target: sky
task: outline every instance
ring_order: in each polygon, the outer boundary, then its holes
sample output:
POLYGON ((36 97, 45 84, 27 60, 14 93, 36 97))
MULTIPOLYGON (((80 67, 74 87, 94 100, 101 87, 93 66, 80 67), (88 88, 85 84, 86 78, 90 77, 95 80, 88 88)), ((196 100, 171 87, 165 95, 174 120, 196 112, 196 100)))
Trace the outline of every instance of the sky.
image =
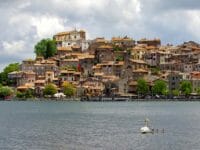
POLYGON ((1 20, 0 27, 0 71, 7 65, 10 63, 20 62, 24 59, 35 57, 34 52, 34 45, 43 38, 51 38, 55 33, 65 31, 71 30, 75 28, 85 30, 87 35, 87 39, 93 39, 97 37, 104 37, 108 39, 114 36, 129 36, 136 40, 143 38, 160 38, 163 45, 168 43, 176 45, 191 40, 199 42, 200 36, 200 4, 199 0, 0 0, 0 16, 1 20))

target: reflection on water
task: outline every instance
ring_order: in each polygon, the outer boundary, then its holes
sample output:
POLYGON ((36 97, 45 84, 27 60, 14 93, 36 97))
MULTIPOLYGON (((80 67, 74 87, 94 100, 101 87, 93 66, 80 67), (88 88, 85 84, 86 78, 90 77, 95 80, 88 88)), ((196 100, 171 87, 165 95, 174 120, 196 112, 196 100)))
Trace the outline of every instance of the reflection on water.
POLYGON ((151 150, 178 150, 199 149, 200 145, 200 102, 103 102, 105 103, 97 102, 46 102, 0 102, 0 149, 7 150, 19 150, 23 149, 34 150, 47 150, 85 149, 89 150, 96 149, 127 149, 142 150, 146 149, 151 150), (160 129, 165 128, 165 133, 150 134, 146 135, 140 134, 139 129, 144 124, 143 120, 147 117, 151 120, 151 127, 160 129))

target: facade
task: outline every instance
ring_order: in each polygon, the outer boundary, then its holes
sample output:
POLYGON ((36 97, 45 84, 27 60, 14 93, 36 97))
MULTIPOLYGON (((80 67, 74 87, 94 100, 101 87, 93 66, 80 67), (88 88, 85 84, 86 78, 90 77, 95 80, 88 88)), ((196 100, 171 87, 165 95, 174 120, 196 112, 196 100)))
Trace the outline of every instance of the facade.
POLYGON ((73 70, 61 70, 60 72, 60 76, 59 76, 61 84, 61 86, 63 82, 64 83, 66 81, 71 82, 71 83, 80 81, 80 77, 81 73, 79 72, 77 72, 73 70))
POLYGON ((29 59, 25 60, 23 60, 21 65, 20 66, 20 70, 23 71, 33 71, 34 69, 35 60, 29 59))
POLYGON ((16 86, 21 86, 27 84, 32 85, 33 88, 34 84, 34 83, 36 79, 36 75, 35 73, 31 71, 31 72, 20 71, 18 72, 12 72, 8 74, 8 77, 9 79, 14 81, 15 84, 16 82, 16 86))
POLYGON ((103 84, 104 83, 94 78, 89 78, 87 79, 81 83, 80 87, 84 89, 84 92, 86 96, 100 96, 102 95, 105 88, 105 85, 103 84))
POLYGON ((57 48, 63 47, 66 48, 64 47, 75 46, 80 46, 82 51, 84 51, 88 49, 89 45, 87 41, 86 40, 86 35, 85 31, 82 30, 78 31, 75 29, 74 30, 67 32, 61 32, 56 34, 53 38, 55 39, 57 46, 57 48))
POLYGON ((182 76, 178 73, 180 72, 173 72, 169 73, 168 77, 169 91, 172 91, 176 89, 179 89, 180 83, 182 80, 182 76))
POLYGON ((45 85, 45 80, 36 80, 35 83, 35 93, 38 97, 42 97, 43 95, 43 91, 46 84, 45 85))
POLYGON ((146 44, 144 45, 150 46, 159 47, 161 44, 161 40, 159 39, 144 39, 146 38, 142 39, 136 42, 139 44, 146 44))
POLYGON ((114 61, 114 58, 113 47, 109 45, 103 45, 99 47, 95 50, 95 60, 98 62, 96 63, 100 63, 108 61, 114 61))
POLYGON ((37 78, 38 76, 42 76, 45 77, 46 72, 48 71, 52 71, 54 72, 54 76, 57 77, 59 73, 59 71, 58 66, 57 66, 55 61, 49 61, 45 60, 47 61, 43 61, 39 63, 35 63, 34 66, 34 70, 33 70, 36 74, 37 78))
POLYGON ((135 41, 133 39, 126 36, 122 38, 120 37, 114 37, 111 39, 111 43, 114 45, 125 49, 134 47, 135 45, 135 41))

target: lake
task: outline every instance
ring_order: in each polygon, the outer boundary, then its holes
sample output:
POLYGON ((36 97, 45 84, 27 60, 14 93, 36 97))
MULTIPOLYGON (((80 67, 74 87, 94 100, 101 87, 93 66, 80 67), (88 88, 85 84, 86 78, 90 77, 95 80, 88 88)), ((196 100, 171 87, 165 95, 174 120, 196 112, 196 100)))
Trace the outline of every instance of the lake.
POLYGON ((200 102, 79 102, 45 101, 9 101, 0 101, 0 149, 3 150, 81 150, 105 150, 103 149, 110 150, 161 150, 200 150, 200 102), (140 127, 144 125, 144 120, 147 116, 150 120, 150 125, 155 129, 165 129, 164 133, 159 132, 157 133, 144 135, 139 132, 140 127))

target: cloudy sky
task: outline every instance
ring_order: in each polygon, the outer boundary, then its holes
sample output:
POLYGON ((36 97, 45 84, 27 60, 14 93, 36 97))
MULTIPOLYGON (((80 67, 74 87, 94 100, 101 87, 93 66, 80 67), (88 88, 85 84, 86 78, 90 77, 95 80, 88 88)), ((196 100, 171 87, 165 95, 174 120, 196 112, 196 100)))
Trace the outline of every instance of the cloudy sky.
POLYGON ((83 29, 87 31, 87 38, 92 39, 98 36, 101 37, 110 38, 113 36, 123 36, 127 35, 137 40, 144 37, 149 38, 161 38, 163 44, 171 43, 174 44, 179 44, 184 41, 193 40, 199 43, 200 35, 200 4, 199 0, 0 0, 0 16, 1 20, 0 29, 1 32, 0 37, 0 71, 7 64, 14 62, 19 62, 26 58, 34 58, 34 44, 42 38, 52 37, 53 34, 61 31, 70 30, 74 28, 83 29))

